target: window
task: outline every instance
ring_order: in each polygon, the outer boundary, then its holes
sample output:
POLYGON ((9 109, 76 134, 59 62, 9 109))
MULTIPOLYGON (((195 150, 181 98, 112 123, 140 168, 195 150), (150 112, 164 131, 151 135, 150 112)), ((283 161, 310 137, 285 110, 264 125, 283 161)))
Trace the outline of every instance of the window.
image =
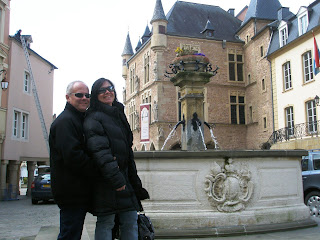
POLYGON ((307 8, 302 7, 297 14, 298 22, 299 36, 305 33, 306 33, 308 26, 309 23, 308 18, 308 13, 307 8))
POLYGON ((133 130, 136 128, 135 119, 136 121, 135 117, 136 119, 135 114, 136 116, 135 102, 133 99, 129 104, 129 123, 132 131, 133 130))
POLYGON ((264 55, 263 46, 261 46, 260 49, 260 56, 263 57, 264 55))
POLYGON ((251 105, 249 108, 249 122, 252 123, 253 123, 253 109, 251 105))
POLYGON ((30 93, 30 75, 29 73, 25 71, 24 74, 24 88, 23 88, 25 93, 30 93))
POLYGON ((263 128, 266 129, 267 127, 267 118, 265 117, 263 117, 263 128))
POLYGON ((161 34, 165 34, 165 26, 161 25, 159 25, 159 33, 161 34))
POLYGON ((283 66, 283 73, 284 85, 284 89, 285 91, 291 89, 292 87, 291 75, 291 71, 290 62, 286 62, 283 66))
POLYGON ((317 126, 316 109, 316 105, 314 100, 310 101, 306 103, 307 116, 308 132, 311 133, 317 132, 317 126))
POLYGON ((249 73, 247 79, 247 84, 249 85, 251 82, 251 75, 249 73))
POLYGON ((285 26, 280 29, 279 28, 280 43, 280 47, 282 47, 287 44, 288 35, 287 31, 287 27, 285 24, 285 26))
POLYGON ((142 97, 142 102, 143 104, 148 103, 152 104, 151 103, 151 91, 150 90, 145 92, 141 95, 142 97))
POLYGON ((286 120, 286 124, 288 136, 290 136, 294 135, 294 122, 293 107, 289 107, 285 109, 286 120))
POLYGON ((233 51, 230 51, 228 55, 229 69, 229 80, 232 81, 243 81, 243 57, 242 53, 233 51))
POLYGON ((232 93, 230 96, 230 101, 231 119, 231 124, 245 124, 245 102, 244 93, 243 95, 238 93, 232 93))
POLYGON ((261 84, 262 91, 265 91, 266 90, 265 79, 262 79, 261 84))
POLYGON ((24 140, 28 139, 29 120, 29 114, 25 112, 18 110, 14 110, 13 115, 13 129, 12 134, 15 140, 16 139, 24 139, 24 140))
POLYGON ((127 61, 125 60, 127 59, 123 59, 122 61, 122 65, 125 66, 127 61))
POLYGON ((145 53, 144 60, 144 84, 148 83, 149 81, 150 74, 149 74, 150 58, 149 53, 147 53, 146 55, 145 53))
POLYGON ((133 93, 135 90, 135 68, 131 68, 130 71, 130 77, 129 81, 130 93, 133 93))
POLYGON ((304 82, 306 83, 313 79, 313 71, 312 58, 311 51, 307 51, 303 56, 303 60, 304 76, 304 82))

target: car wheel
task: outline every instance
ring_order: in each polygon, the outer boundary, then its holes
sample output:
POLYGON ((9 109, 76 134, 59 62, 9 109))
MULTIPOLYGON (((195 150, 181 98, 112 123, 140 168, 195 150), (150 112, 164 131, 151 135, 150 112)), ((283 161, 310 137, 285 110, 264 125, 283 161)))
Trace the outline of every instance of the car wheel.
POLYGON ((320 192, 318 191, 311 191, 305 198, 305 205, 307 205, 308 206, 310 211, 310 215, 316 217, 320 217, 320 192))
POLYGON ((32 199, 32 204, 37 204, 39 202, 35 199, 32 199))

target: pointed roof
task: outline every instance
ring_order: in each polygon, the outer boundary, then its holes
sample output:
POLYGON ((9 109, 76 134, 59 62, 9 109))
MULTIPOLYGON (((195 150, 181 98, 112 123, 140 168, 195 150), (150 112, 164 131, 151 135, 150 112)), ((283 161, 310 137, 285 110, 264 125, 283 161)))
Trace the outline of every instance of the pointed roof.
POLYGON ((128 32, 126 40, 125 45, 123 52, 121 56, 128 55, 132 55, 134 54, 131 43, 130 39, 129 32, 128 32))
POLYGON ((150 22, 152 24, 154 21, 159 20, 163 20, 167 21, 167 19, 164 13, 164 12, 161 0, 156 0, 156 3, 154 11, 153 16, 150 22))
POLYGON ((206 25, 204 29, 201 33, 206 32, 204 31, 210 30, 214 31, 214 29, 209 19, 208 18, 206 25))
POLYGON ((149 28, 148 25, 147 25, 144 33, 142 37, 142 43, 146 42, 150 37, 150 33, 151 33, 149 28))
POLYGON ((250 19, 254 18, 258 19, 271 20, 276 20, 278 17, 277 12, 282 6, 279 1, 280 0, 267 0, 269 1, 263 0, 251 0, 250 4, 243 22, 242 21, 242 26, 244 26, 250 19))
POLYGON ((138 43, 135 49, 137 52, 138 50, 138 48, 139 50, 142 45, 140 40, 139 38, 138 43))

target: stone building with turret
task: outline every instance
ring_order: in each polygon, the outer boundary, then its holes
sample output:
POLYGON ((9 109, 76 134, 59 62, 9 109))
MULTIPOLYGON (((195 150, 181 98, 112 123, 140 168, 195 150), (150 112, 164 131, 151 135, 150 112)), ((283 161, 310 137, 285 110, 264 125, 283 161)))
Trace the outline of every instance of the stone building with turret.
MULTIPOLYGON (((278 0, 270 0, 267 5, 264 0, 251 0, 243 22, 234 16, 234 10, 225 11, 221 7, 181 1, 177 1, 165 16, 161 0, 156 0, 155 8, 151 21, 152 29, 147 26, 143 37, 139 40, 134 52, 131 43, 130 37, 128 33, 122 55, 123 61, 123 68, 122 75, 125 81, 124 102, 128 119, 134 135, 134 150, 142 151, 155 150, 173 150, 181 148, 180 127, 174 132, 174 126, 182 120, 181 111, 181 90, 173 85, 166 72, 171 72, 169 67, 176 55, 175 50, 179 47, 203 54, 208 57, 213 69, 219 67, 218 73, 205 86, 203 94, 203 117, 202 122, 207 122, 213 129, 213 133, 218 142, 221 149, 260 149, 269 138, 273 131, 272 89, 271 82, 270 63, 267 59, 266 55, 272 31, 268 25, 278 18, 278 9, 282 6, 278 0), (171 132, 171 139, 166 138, 171 132)), ((208 149, 214 148, 213 140, 208 130, 204 129, 204 141, 208 149)))

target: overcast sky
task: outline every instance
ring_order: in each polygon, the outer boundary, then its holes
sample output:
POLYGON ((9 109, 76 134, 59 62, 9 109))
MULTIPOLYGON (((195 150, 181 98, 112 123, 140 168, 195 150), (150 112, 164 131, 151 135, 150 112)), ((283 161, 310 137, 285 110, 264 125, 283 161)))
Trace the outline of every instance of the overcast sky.
MULTIPOLYGON (((32 35, 33 41, 31 48, 58 68, 55 72, 54 79, 54 98, 53 113, 59 114, 65 107, 65 92, 67 84, 74 80, 82 80, 91 88, 94 81, 102 76, 114 82, 120 101, 122 101, 122 90, 125 84, 122 74, 122 60, 121 56, 128 30, 133 48, 135 48, 147 25, 151 28, 150 21, 152 17, 156 0, 121 0, 115 1, 105 0, 11 0, 10 35, 14 35, 20 28, 23 35, 32 35)), ((230 8, 234 8, 237 15, 251 0, 188 0, 192 2, 219 6, 226 11, 230 8)), ((306 6, 314 1, 304 0, 299 1, 293 0, 279 0, 283 7, 288 7, 295 15, 302 5, 306 6)), ((177 0, 162 0, 165 15, 177 0)))

